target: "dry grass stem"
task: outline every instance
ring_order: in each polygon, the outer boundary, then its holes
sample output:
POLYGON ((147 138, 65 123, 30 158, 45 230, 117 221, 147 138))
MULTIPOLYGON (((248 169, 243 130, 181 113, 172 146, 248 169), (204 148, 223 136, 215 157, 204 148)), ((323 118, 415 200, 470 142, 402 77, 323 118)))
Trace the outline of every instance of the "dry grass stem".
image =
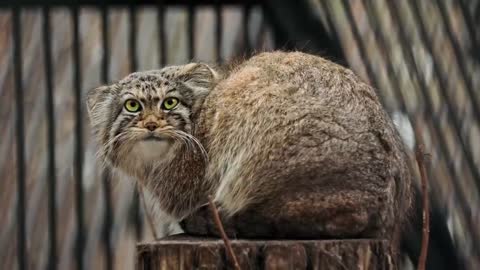
POLYGON ((417 164, 420 172, 421 180, 421 185, 423 201, 423 223, 422 240, 421 251, 417 267, 417 270, 425 270, 427 254, 428 254, 429 232, 430 224, 429 209, 428 190, 428 186, 427 175, 425 166, 426 156, 423 144, 419 144, 417 148, 416 155, 417 164))
POLYGON ((227 252, 230 258, 234 264, 235 269, 239 270, 241 269, 239 265, 238 261, 234 253, 229 239, 226 234, 217 209, 213 201, 211 196, 208 197, 209 201, 209 205, 216 225, 221 235, 226 247, 227 252))

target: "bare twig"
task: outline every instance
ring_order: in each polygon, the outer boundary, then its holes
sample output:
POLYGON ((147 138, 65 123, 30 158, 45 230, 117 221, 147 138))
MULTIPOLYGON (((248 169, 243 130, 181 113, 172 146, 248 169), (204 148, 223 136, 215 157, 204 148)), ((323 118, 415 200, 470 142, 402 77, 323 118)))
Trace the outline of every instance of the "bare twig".
POLYGON ((417 164, 420 172, 421 180, 421 186, 423 198, 423 225, 422 242, 421 251, 417 267, 417 270, 425 270, 426 260, 428 251, 429 233, 430 224, 429 217, 429 211, 428 188, 428 184, 426 171, 425 166, 426 156, 423 144, 419 144, 417 148, 416 155, 417 164))
POLYGON ((143 187, 137 183, 136 185, 137 189, 138 192, 142 201, 142 202, 146 217, 153 235, 154 239, 157 240, 159 239, 155 228, 153 218, 151 215, 151 213, 148 208, 146 203, 146 199, 145 199, 143 187))
POLYGON ((209 205, 214 218, 215 223, 221 235, 226 247, 227 252, 229 255, 234 264, 235 269, 239 270, 241 269, 239 265, 238 261, 233 251, 230 241, 225 232, 217 209, 213 201, 211 196, 208 197, 209 203, 209 205))

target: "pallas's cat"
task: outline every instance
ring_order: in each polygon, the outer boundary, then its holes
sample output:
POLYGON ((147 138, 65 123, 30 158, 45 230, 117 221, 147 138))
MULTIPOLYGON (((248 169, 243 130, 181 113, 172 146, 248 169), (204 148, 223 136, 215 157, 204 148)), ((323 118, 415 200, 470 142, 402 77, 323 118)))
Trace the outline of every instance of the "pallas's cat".
POLYGON ((198 63, 167 67, 157 70, 133 73, 118 82, 91 90, 88 94, 88 109, 91 121, 100 149, 100 158, 109 165, 131 176, 152 193, 161 209, 177 220, 183 220, 183 227, 187 232, 197 234, 215 234, 204 207, 210 194, 220 210, 228 232, 237 237, 309 238, 332 237, 370 237, 395 238, 404 222, 411 200, 410 188, 411 180, 402 144, 391 121, 382 107, 374 90, 349 70, 320 57, 297 52, 272 52, 259 54, 225 72, 216 71, 206 64, 198 63))

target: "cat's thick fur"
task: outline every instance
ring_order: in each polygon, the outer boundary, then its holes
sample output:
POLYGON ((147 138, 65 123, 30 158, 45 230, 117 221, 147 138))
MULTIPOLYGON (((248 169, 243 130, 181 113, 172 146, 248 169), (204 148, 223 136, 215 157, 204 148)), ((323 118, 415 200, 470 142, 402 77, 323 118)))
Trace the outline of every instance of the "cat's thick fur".
POLYGON ((203 64, 191 64, 142 73, 136 73, 113 85, 101 87, 89 93, 88 104, 93 126, 101 145, 101 157, 113 166, 135 177, 153 193, 162 209, 176 218, 185 218, 183 225, 187 232, 203 234, 216 233, 201 227, 210 223, 201 215, 193 212, 206 203, 207 195, 212 195, 222 214, 228 231, 234 236, 306 238, 331 237, 370 237, 395 238, 406 218, 411 202, 411 179, 402 143, 391 121, 381 105, 374 90, 350 71, 323 58, 298 52, 272 52, 256 55, 224 74, 219 75, 211 68, 203 64), (148 104, 143 111, 123 121, 135 129, 137 135, 125 136, 121 141, 111 142, 113 138, 123 131, 112 131, 120 125, 114 118, 122 116, 123 96, 127 92, 148 104), (167 134, 171 139, 143 142, 146 133, 141 124, 150 113, 163 122, 163 127, 181 130, 197 140, 197 145, 190 137, 167 134), (162 110, 154 107, 164 99, 168 91, 178 91, 180 100, 189 106, 179 107, 176 121, 171 114, 175 112, 162 110), (202 154, 202 144, 208 159, 202 154))

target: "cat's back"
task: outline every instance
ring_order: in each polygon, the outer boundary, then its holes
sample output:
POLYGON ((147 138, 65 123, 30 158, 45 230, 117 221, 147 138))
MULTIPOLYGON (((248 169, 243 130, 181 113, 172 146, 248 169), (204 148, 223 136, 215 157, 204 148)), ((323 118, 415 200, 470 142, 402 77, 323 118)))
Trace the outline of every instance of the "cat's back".
POLYGON ((234 68, 226 78, 220 82, 207 98, 206 107, 211 114, 214 110, 217 116, 227 116, 231 113, 254 114, 255 118, 260 121, 262 117, 274 117, 275 121, 290 120, 295 117, 307 114, 347 114, 364 109, 365 105, 369 107, 373 104, 377 109, 381 110, 379 101, 373 89, 363 82, 350 70, 318 56, 297 52, 283 52, 279 51, 263 53, 255 56, 234 68), (265 115, 261 113, 274 113, 271 115, 265 115))
POLYGON ((278 51, 274 52, 268 52, 259 54, 236 66, 229 74, 212 92, 213 96, 219 95, 223 98, 238 98, 239 96, 246 99, 254 99, 260 96, 267 98, 286 98, 295 99, 298 95, 318 97, 320 96, 327 97, 334 91, 338 95, 340 90, 343 94, 347 94, 342 87, 349 84, 352 87, 360 82, 356 76, 349 70, 326 59, 316 56, 299 52, 287 52, 278 51))
POLYGON ((278 52, 260 53, 239 65, 213 89, 206 99, 202 113, 202 120, 205 124, 208 143, 213 150, 227 146, 242 145, 260 146, 261 142, 268 144, 278 143, 299 145, 299 141, 308 139, 310 133, 314 133, 313 137, 325 137, 315 132, 338 137, 346 136, 353 131, 358 132, 371 129, 375 121, 385 122, 383 111, 374 90, 362 81, 348 69, 320 57, 299 52, 278 52))
MULTIPOLYGON (((273 193, 277 190, 288 187, 290 182, 310 184, 321 175, 326 176, 351 169, 363 167, 381 174, 389 174, 387 168, 391 163, 391 150, 400 157, 402 150, 392 124, 384 112, 373 89, 363 82, 349 70, 320 57, 298 52, 270 52, 257 55, 239 65, 213 89, 206 99, 201 114, 202 139, 206 145, 211 161, 206 175, 212 179, 220 179, 217 195, 232 212, 236 211, 249 202, 252 198, 265 196, 261 193, 273 193)), ((349 185, 351 189, 358 185, 360 189, 363 183, 351 182, 347 179, 340 185, 349 185)))

